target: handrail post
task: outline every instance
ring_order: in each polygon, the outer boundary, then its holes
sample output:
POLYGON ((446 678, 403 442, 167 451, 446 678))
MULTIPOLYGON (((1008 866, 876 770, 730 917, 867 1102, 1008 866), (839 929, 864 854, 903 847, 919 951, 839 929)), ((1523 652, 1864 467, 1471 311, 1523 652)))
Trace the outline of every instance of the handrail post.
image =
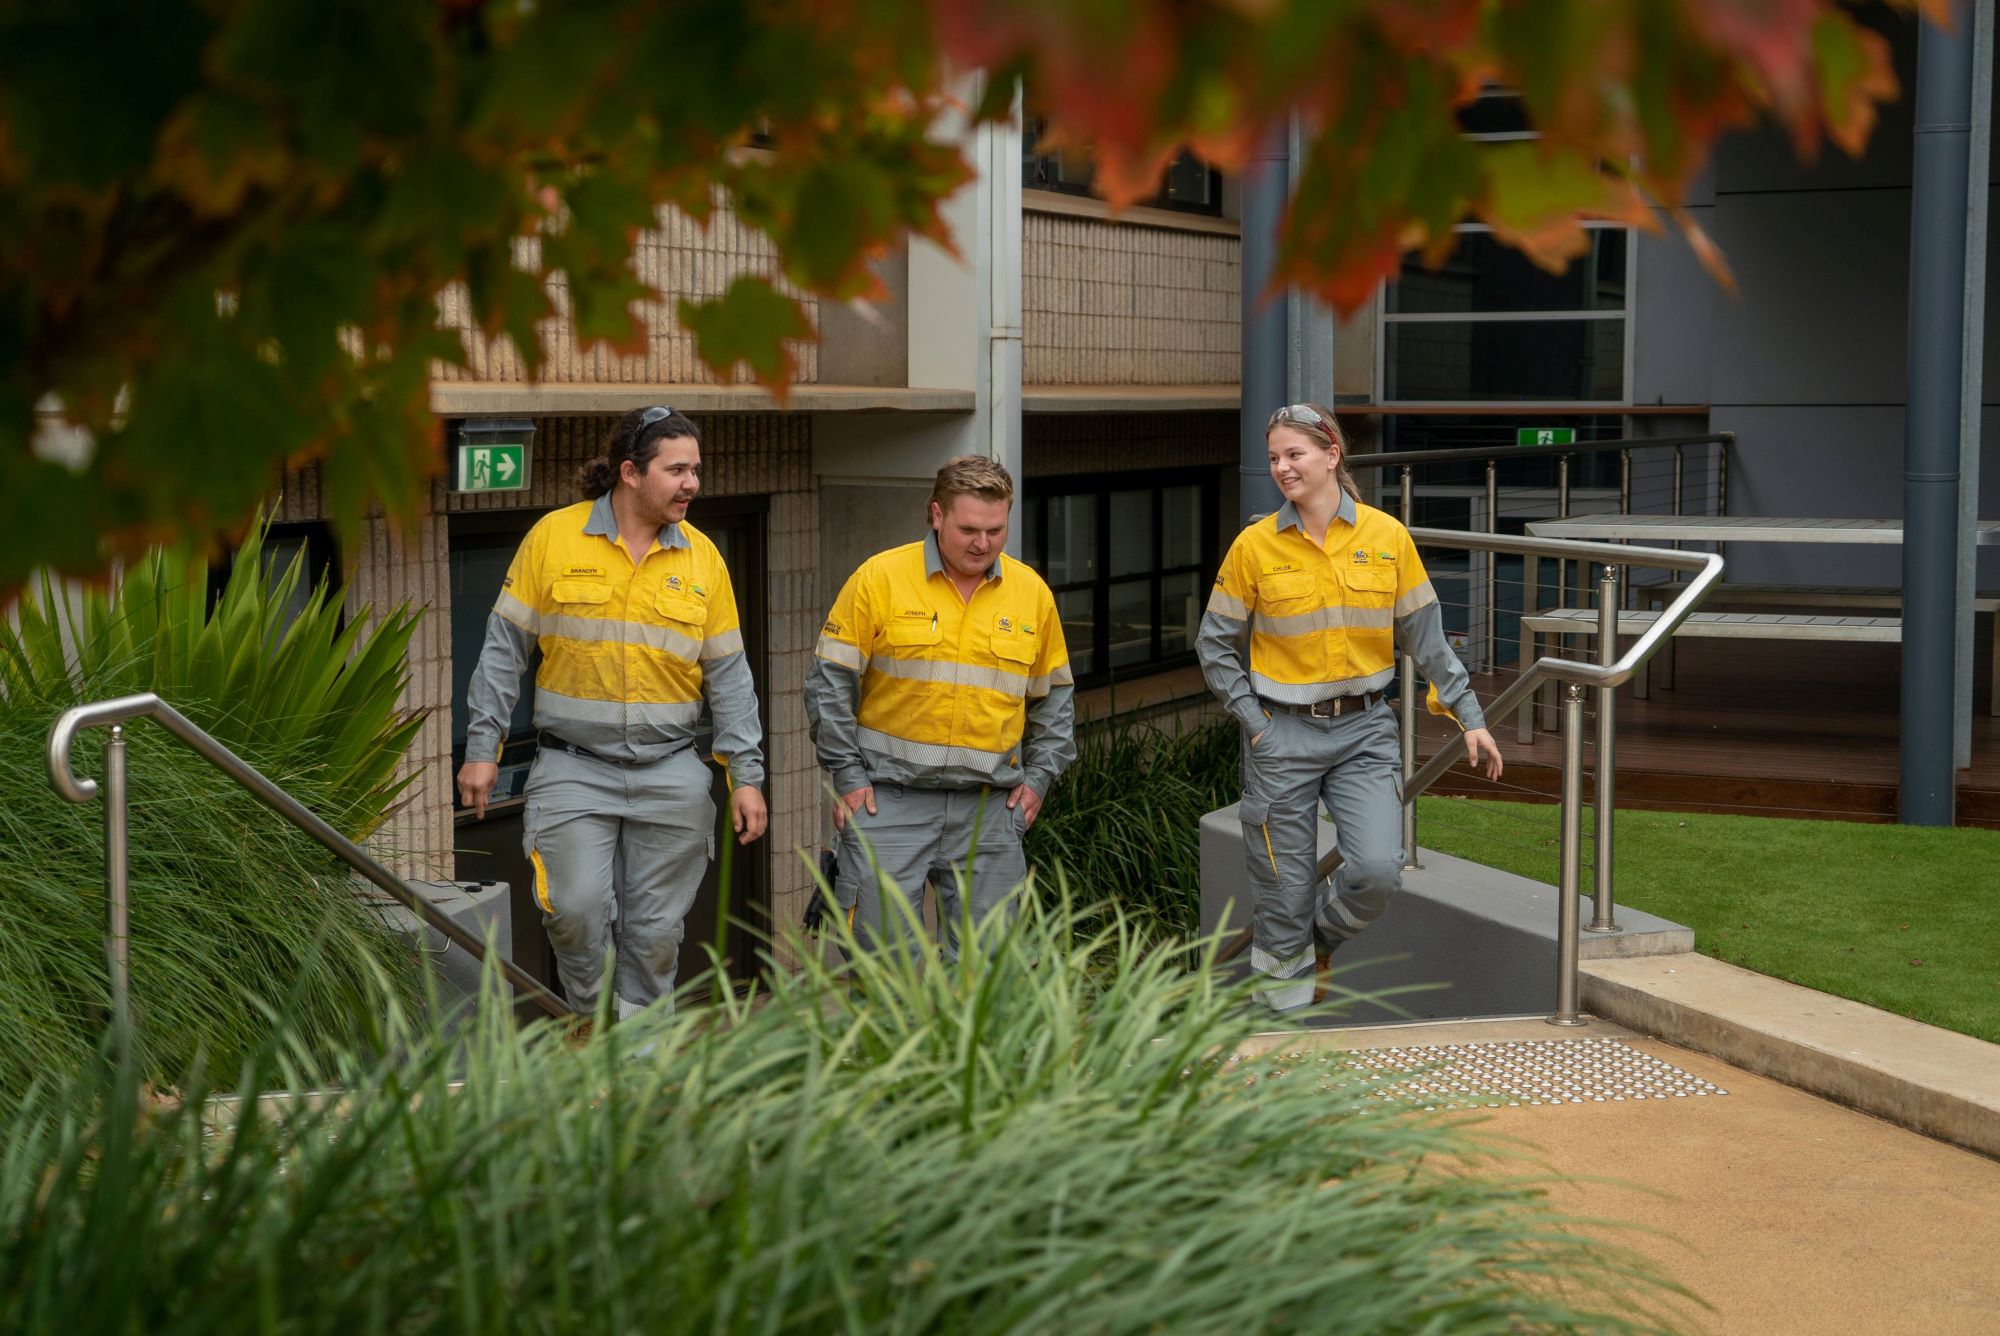
MULTIPOLYGON (((1486 623, 1483 665, 1488 673, 1496 673, 1497 639, 1497 552, 1484 553, 1486 623)), ((1490 456, 1485 463, 1485 496, 1488 534, 1497 534, 1497 460, 1490 456)))
MULTIPOLYGON (((1614 915, 1613 890, 1615 787, 1615 687, 1603 686, 1597 689, 1598 712, 1595 808, 1595 891, 1593 916, 1587 930, 1600 933, 1619 931, 1614 915)), ((1617 628, 1619 604, 1620 572, 1616 565, 1605 564, 1599 586, 1599 663, 1608 667, 1618 661, 1617 628)))
POLYGON ((1672 513, 1677 516, 1683 514, 1684 500, 1684 447, 1678 445, 1674 446, 1673 464, 1673 490, 1672 513))
POLYGON ((1578 958, 1579 954, 1581 831, 1581 782, 1584 684, 1573 682, 1565 687, 1563 710, 1563 759, 1560 818, 1556 1009, 1547 1022, 1555 1026, 1576 1027, 1585 1023, 1579 1012, 1578 958))
MULTIPOLYGON (((1400 743, 1402 780, 1406 788, 1416 769, 1416 667, 1414 657, 1406 653, 1401 658, 1400 683, 1400 743)), ((1417 854, 1415 804, 1411 802, 1402 806, 1402 836, 1405 864, 1409 868, 1421 867, 1417 854)), ((1413 518, 1413 469, 1405 465, 1401 472, 1400 506, 1402 522, 1407 530, 1413 518)))
MULTIPOLYGON (((1564 454, 1558 460, 1558 519, 1570 518, 1570 455, 1564 454)), ((1557 606, 1566 606, 1569 595, 1569 563, 1566 559, 1558 558, 1556 566, 1556 590, 1557 606)), ((1566 638, 1561 644, 1567 645, 1566 638)))
POLYGON ((101 792, 105 808, 104 834, 107 894, 106 953, 115 1033, 122 1037, 130 1033, 129 970, 129 851, 127 749, 122 725, 111 725, 104 750, 104 779, 101 792))

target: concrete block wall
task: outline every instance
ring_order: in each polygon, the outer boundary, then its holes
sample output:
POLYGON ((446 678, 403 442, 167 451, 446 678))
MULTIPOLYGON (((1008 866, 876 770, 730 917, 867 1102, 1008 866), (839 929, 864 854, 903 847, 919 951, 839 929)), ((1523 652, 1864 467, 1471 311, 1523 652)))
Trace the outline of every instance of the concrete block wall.
MULTIPOLYGON (((718 379, 696 359, 692 337, 675 321, 672 302, 681 297, 701 299, 719 296, 736 277, 748 273, 778 278, 780 271, 775 249, 766 235, 741 223, 720 192, 706 228, 676 209, 662 207, 658 227, 640 234, 632 261, 639 279, 667 294, 667 303, 640 303, 647 330, 644 352, 621 354, 601 345, 586 352, 578 347, 572 330, 566 280, 557 274, 547 284, 558 315, 541 326, 546 360, 536 378, 553 383, 715 383, 718 379)), ((438 363, 432 374, 440 381, 521 382, 529 378, 518 352, 508 340, 483 338, 472 325, 465 288, 454 285, 440 300, 442 324, 462 331, 469 359, 465 369, 438 363)), ((817 344, 794 344, 798 365, 796 383, 817 383, 820 374, 817 344)), ((539 238, 518 241, 516 253, 525 268, 539 260, 539 238)), ((818 324, 818 302, 806 296, 807 317, 818 324)), ((738 366, 733 383, 748 383, 750 375, 738 366)), ((780 291, 801 295, 780 281, 780 291)))
POLYGON ((1030 385, 1097 384, 1232 384, 1238 380, 1240 360, 1240 241, 1233 236, 1030 211, 1022 218, 1023 382, 1030 385))

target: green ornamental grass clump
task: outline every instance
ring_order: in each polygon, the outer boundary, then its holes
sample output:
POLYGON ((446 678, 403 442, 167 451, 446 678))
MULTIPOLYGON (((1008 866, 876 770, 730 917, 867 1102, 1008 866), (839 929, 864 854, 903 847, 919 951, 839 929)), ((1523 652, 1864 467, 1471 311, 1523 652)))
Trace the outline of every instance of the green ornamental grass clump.
POLYGON ((1241 990, 1179 963, 1122 915, 1051 897, 952 966, 874 955, 841 972, 802 949, 803 968, 756 997, 604 1026, 579 1051, 545 1027, 519 1032, 495 997, 452 1047, 392 1004, 368 1051, 325 1059, 278 1041, 260 1052, 244 1088, 341 1087, 325 1098, 139 1107, 132 1077, 88 1075, 38 1100, 0 1160, 0 1327, 20 1332, 143 1331, 1176 1332, 1487 1332, 1656 1330, 1673 1292, 1640 1263, 1550 1210, 1537 1185, 1481 1151, 1462 1123, 1385 1104, 1376 1083, 1335 1060, 1230 1059, 1252 1026, 1241 990))
POLYGON ((1045 869, 1058 867, 1097 896, 1116 901, 1131 915, 1148 919, 1164 934, 1190 939, 1200 934, 1199 820, 1204 814, 1237 801, 1240 740, 1237 726, 1227 718, 1164 725, 1121 715, 1077 729, 1078 757, 1050 790, 1042 815, 1028 834, 1026 848, 1030 865, 1045 869))
MULTIPOLYGON (((157 552, 126 572, 113 590, 71 596, 46 585, 0 624, 0 969, 9 1022, 0 1029, 0 1108, 19 1098, 33 1075, 73 1071, 92 1059, 108 1001, 102 805, 70 805, 52 789, 44 760, 47 729, 66 707, 136 692, 155 691, 353 839, 374 831, 402 792, 396 767, 420 721, 399 705, 413 615, 399 610, 371 629, 365 616, 343 622, 340 600, 324 583, 305 591, 300 563, 270 571, 254 531, 211 607, 206 562, 187 552, 157 552)), ((324 850, 160 729, 143 720, 129 725, 131 992, 141 1023, 138 1068, 149 1080, 169 1081, 201 1060, 223 1075, 263 1042, 269 1023, 250 998, 292 998, 294 1036, 309 1046, 349 1038, 378 999, 372 977, 386 977, 391 993, 409 997, 416 972, 409 951, 351 891, 348 876, 324 850)), ((104 731, 82 734, 72 762, 87 776, 99 773, 104 731)))

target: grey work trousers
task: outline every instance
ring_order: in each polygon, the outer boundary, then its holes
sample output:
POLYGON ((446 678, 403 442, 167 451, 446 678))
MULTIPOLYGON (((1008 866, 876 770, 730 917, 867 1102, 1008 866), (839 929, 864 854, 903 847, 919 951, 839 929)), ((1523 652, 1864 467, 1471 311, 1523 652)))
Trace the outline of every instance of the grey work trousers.
POLYGON ((1247 733, 1243 743, 1241 816, 1252 896, 1252 967, 1261 978, 1258 996, 1274 1010, 1289 1011, 1312 1002, 1314 942, 1329 950, 1377 919, 1401 884, 1405 853, 1401 846, 1401 755, 1395 713, 1385 700, 1372 708, 1323 720, 1276 710, 1253 747, 1247 733), (1319 808, 1322 802, 1333 819, 1342 862, 1329 887, 1317 886, 1319 808))
POLYGON ((927 879, 936 889, 939 950, 948 962, 958 959, 960 921, 968 909, 973 923, 982 923, 996 911, 1011 913, 1014 892, 1026 880, 1022 812, 1006 807, 1007 789, 940 790, 879 783, 874 786, 877 811, 871 816, 865 804, 850 816, 839 840, 836 900, 848 912, 858 941, 865 948, 893 944, 911 950, 910 921, 883 891, 883 881, 897 888, 914 913, 921 909, 923 887, 927 879))
POLYGON ((712 856, 716 813, 709 769, 691 748, 650 764, 624 766, 546 747, 536 755, 527 784, 524 845, 535 871, 535 894, 570 1003, 586 1013, 594 1009, 601 993, 607 949, 616 947, 615 993, 624 1011, 673 995, 686 918, 712 856))

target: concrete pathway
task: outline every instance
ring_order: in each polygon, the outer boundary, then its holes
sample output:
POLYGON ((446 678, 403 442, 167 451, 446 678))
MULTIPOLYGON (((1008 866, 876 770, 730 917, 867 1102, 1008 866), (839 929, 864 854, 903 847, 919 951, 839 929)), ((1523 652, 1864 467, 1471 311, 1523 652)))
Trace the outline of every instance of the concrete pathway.
POLYGON ((1271 1036, 1259 1045, 1291 1049, 1336 1045, 1364 1049, 1465 1045, 1459 1052, 1489 1065, 1496 1056, 1527 1072, 1557 1042, 1594 1054, 1591 1071, 1638 1073, 1656 1089, 1678 1088, 1666 1097, 1517 1105, 1485 1111, 1485 1129, 1516 1140, 1570 1182, 1553 1190, 1555 1204, 1576 1214, 1634 1223, 1658 1232, 1610 1231, 1605 1236, 1647 1255, 1713 1307, 1684 1312, 1685 1330, 1724 1333, 1926 1333, 2000 1333, 2000 1164, 1695 1052, 1600 1021, 1570 1032, 1533 1020, 1442 1024, 1271 1036), (1658 1073, 1672 1068, 1686 1075, 1668 1083, 1658 1073))

